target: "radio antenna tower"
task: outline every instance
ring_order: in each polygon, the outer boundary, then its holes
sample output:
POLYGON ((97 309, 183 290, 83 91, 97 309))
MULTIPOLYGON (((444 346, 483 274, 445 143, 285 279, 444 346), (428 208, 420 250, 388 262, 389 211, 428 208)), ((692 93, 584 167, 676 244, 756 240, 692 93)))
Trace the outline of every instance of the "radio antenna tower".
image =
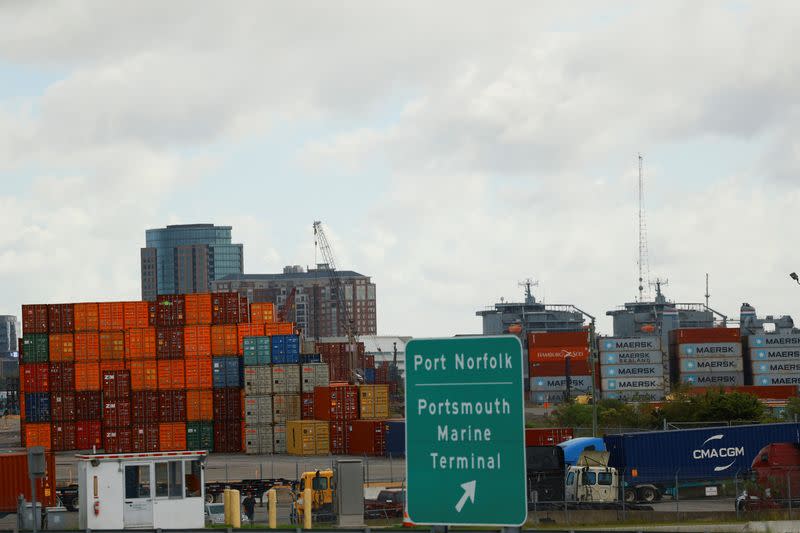
POLYGON ((648 287, 648 298, 649 296, 649 267, 647 237, 643 187, 644 183, 643 172, 643 157, 639 152, 638 157, 638 258, 638 278, 639 302, 644 301, 644 290, 648 287))
POLYGON ((538 287, 539 282, 531 279, 532 278, 526 278, 526 279, 518 283, 518 286, 525 288, 525 304, 531 304, 536 303, 535 297, 532 294, 531 287, 538 287))

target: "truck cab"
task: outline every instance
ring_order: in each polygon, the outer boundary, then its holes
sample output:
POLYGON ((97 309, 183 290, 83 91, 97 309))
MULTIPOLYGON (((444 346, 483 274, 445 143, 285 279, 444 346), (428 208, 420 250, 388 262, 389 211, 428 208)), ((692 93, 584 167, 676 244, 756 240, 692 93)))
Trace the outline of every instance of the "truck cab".
POLYGON ((602 452, 586 451, 581 457, 576 465, 568 467, 566 472, 565 489, 565 500, 571 502, 587 502, 612 503, 618 501, 619 489, 619 478, 617 469, 607 466, 609 453, 602 452))
POLYGON ((790 442, 772 443, 762 448, 753 460, 751 465, 750 488, 737 498, 737 508, 742 509, 762 509, 777 508, 788 505, 789 500, 796 500, 800 495, 800 445, 790 442))
POLYGON ((333 513, 333 471, 329 469, 327 470, 322 470, 303 472, 298 484, 295 501, 295 511, 298 517, 302 520, 304 505, 304 492, 306 487, 310 487, 312 491, 312 510, 316 516, 322 519, 333 513))

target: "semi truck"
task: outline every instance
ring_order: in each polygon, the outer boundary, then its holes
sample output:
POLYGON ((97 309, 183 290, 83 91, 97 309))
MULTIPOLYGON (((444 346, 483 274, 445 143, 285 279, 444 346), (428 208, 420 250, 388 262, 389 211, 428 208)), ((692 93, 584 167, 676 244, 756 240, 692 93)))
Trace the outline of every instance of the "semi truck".
POLYGON ((800 501, 800 444, 793 442, 771 443, 760 450, 752 462, 750 470, 743 485, 745 489, 737 496, 736 505, 738 510, 743 511, 774 509, 786 507, 790 505, 797 506, 800 501))

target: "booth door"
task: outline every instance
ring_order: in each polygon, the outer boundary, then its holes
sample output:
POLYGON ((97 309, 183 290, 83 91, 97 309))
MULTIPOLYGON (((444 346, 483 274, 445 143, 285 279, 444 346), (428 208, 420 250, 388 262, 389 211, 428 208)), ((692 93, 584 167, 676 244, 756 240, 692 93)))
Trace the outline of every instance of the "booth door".
POLYGON ((151 463, 144 464, 126 464, 125 469, 125 488, 123 518, 124 528, 153 528, 153 500, 151 463))

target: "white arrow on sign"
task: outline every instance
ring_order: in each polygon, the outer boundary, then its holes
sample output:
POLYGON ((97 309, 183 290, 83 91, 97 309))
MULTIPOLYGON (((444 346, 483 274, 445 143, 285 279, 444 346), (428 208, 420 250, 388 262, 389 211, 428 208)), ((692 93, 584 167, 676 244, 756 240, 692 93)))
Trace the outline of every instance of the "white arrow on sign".
POLYGON ((456 511, 460 513, 465 505, 467 499, 474 503, 475 499, 476 481, 474 480, 469 482, 468 482, 461 485, 462 489, 464 489, 464 493, 458 502, 455 506, 456 511))

